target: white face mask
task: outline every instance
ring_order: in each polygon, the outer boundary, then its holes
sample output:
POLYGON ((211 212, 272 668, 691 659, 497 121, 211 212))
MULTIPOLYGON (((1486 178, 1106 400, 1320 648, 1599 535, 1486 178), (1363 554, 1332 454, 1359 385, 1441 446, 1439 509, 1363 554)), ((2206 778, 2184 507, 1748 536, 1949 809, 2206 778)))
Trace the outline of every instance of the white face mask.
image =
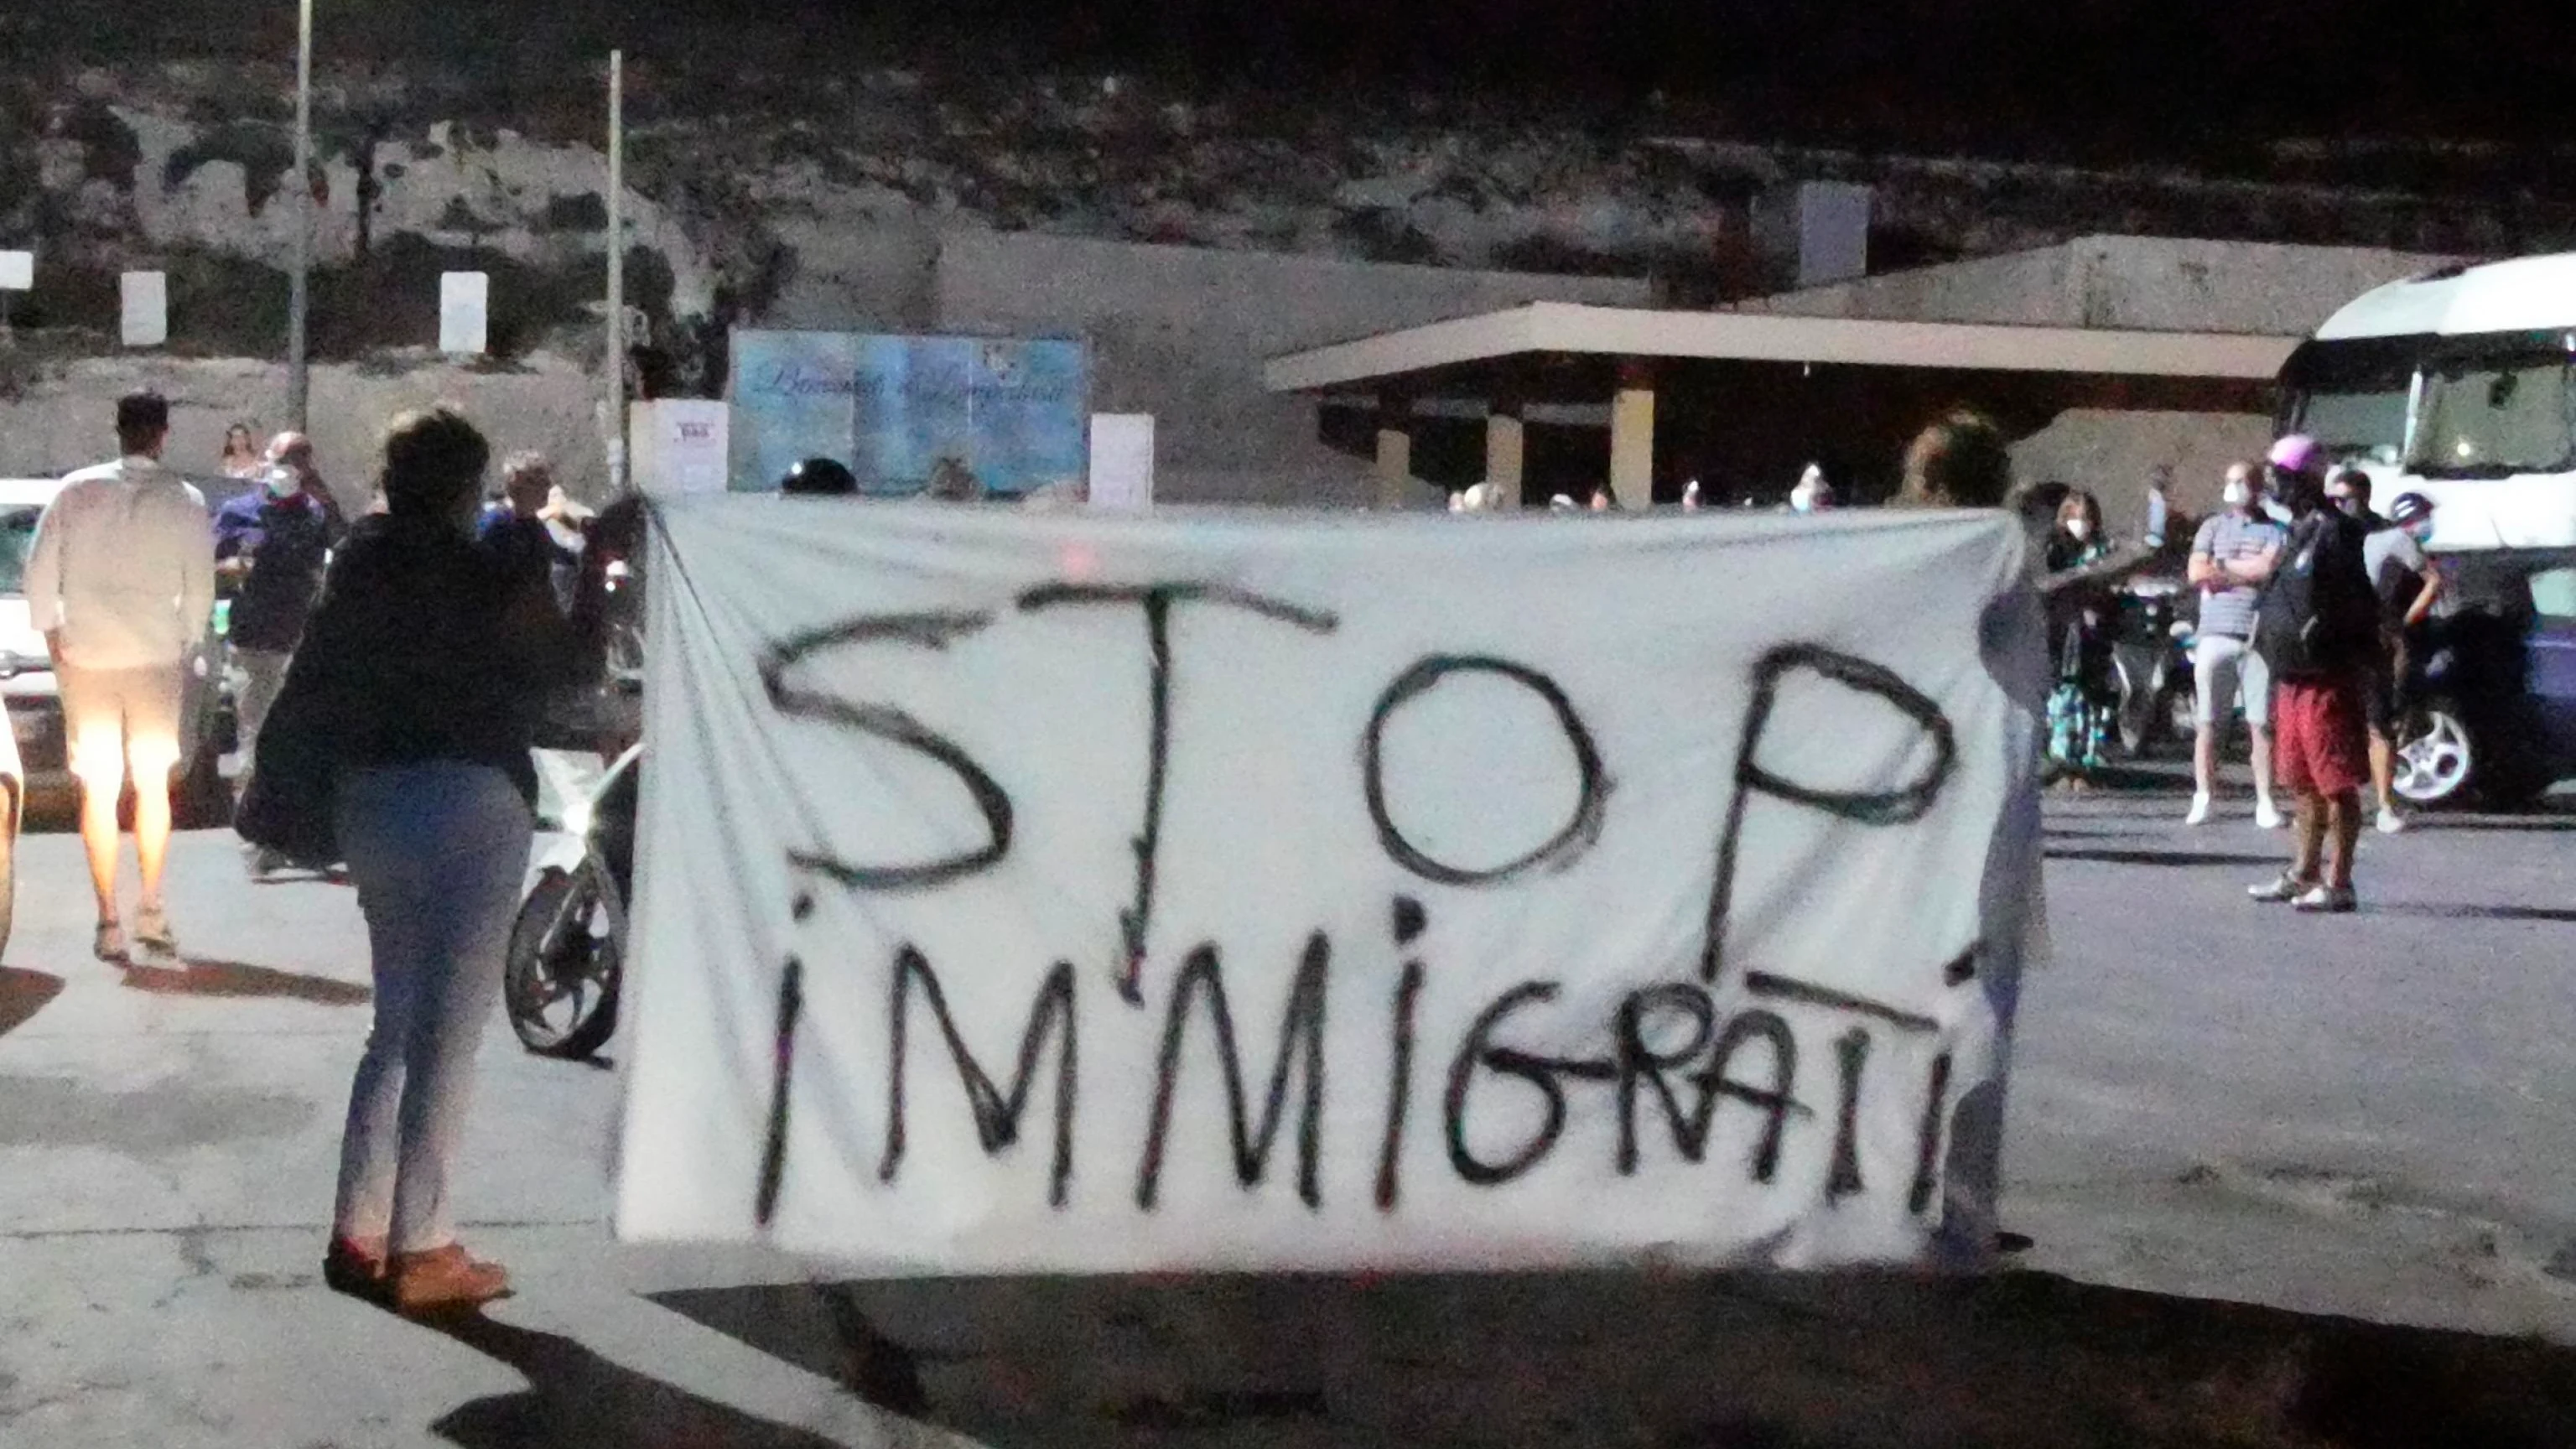
POLYGON ((265 489, 270 497, 281 500, 292 496, 299 490, 300 480, 292 469, 284 465, 272 465, 264 476, 265 489))
POLYGON ((2242 481, 2232 480, 2225 484, 2222 494, 2222 500, 2229 507, 2240 508, 2249 504, 2252 499, 2252 491, 2250 485, 2242 481))
POLYGON ((2081 542, 2089 538, 2092 530, 2092 525, 2089 519, 2079 516, 2066 521, 2065 530, 2071 538, 2081 542))

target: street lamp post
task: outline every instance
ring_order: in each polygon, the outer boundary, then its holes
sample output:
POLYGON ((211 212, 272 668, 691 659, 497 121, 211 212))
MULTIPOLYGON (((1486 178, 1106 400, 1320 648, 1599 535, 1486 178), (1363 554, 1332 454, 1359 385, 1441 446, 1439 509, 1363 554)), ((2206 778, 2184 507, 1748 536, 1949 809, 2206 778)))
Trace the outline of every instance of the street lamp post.
POLYGON ((293 218, 288 355, 288 427, 297 432, 308 432, 309 374, 308 351, 309 282, 312 242, 311 133, 311 88, 314 0, 299 0, 299 28, 293 182, 290 187, 293 218))

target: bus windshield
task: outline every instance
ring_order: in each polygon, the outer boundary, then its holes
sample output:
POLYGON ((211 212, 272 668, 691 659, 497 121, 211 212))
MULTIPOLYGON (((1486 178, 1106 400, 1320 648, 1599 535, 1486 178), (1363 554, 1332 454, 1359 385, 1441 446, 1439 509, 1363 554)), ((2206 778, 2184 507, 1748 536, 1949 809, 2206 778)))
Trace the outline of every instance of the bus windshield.
POLYGON ((2380 463, 2396 464, 2405 450, 2409 404, 2416 361, 2416 338, 2313 341, 2297 349, 2283 373, 2286 405, 2283 431, 2303 433, 2315 439, 2330 456, 2341 458, 2365 457, 2380 463))
POLYGON ((2479 357, 2440 362, 2427 367, 2422 404, 2408 469, 2424 477, 2485 478, 2576 470, 2576 388, 2566 353, 2554 351, 2517 357, 2479 357))

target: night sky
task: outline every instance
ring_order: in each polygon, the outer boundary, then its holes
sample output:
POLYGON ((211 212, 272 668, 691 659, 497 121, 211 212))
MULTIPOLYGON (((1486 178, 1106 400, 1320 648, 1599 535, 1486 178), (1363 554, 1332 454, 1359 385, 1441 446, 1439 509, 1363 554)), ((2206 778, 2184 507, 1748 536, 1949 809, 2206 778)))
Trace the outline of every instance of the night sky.
MULTIPOLYGON (((1698 0, 1081 0, 1049 5, 997 0, 321 0, 327 57, 345 65, 394 59, 527 69, 621 44, 645 60, 734 60, 781 82, 902 62, 981 75, 1076 68, 1125 70, 1205 96, 1249 89, 1376 104, 1415 93, 1507 110, 1583 109, 1616 123, 1683 125, 1752 139, 1836 139, 1927 148, 2187 153, 2272 136, 2448 137, 2576 144, 2576 0, 1698 0)), ((92 0, 76 7, 11 6, 0 39, 76 50, 87 57, 279 52, 293 37, 293 0, 92 0)))

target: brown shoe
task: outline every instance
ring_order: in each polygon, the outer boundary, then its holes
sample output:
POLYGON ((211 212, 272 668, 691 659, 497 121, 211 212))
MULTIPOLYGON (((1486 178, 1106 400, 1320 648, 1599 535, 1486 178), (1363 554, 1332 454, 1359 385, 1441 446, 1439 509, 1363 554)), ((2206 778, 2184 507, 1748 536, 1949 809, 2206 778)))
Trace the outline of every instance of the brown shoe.
POLYGON ((383 1302, 386 1296, 386 1245, 382 1239, 367 1241, 335 1236, 329 1245, 323 1265, 324 1281, 333 1291, 374 1302, 383 1302))
POLYGON ((470 1308, 510 1295, 507 1273, 499 1265, 472 1259, 459 1244, 421 1252, 394 1254, 388 1261, 385 1279, 394 1310, 406 1314, 470 1308))

